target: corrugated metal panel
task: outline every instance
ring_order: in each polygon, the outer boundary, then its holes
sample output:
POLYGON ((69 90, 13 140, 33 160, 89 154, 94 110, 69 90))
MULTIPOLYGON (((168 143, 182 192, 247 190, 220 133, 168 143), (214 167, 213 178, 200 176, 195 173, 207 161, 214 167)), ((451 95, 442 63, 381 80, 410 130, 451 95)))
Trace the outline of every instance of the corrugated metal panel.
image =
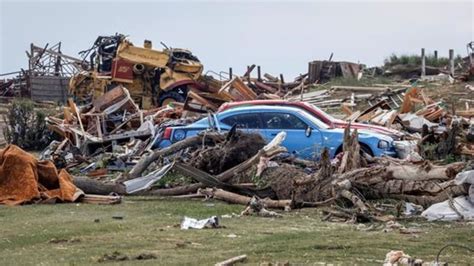
POLYGON ((42 77, 32 77, 30 81, 31 83, 31 96, 32 100, 39 101, 43 101, 66 102, 68 89, 69 78, 65 77, 47 76, 42 77))

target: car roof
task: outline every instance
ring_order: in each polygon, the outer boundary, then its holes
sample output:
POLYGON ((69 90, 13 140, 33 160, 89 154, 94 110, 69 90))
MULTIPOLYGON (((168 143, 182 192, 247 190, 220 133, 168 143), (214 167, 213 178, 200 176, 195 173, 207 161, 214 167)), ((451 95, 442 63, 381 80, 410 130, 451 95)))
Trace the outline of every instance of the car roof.
POLYGON ((275 105, 282 104, 286 105, 290 103, 292 103, 287 100, 277 99, 265 99, 261 100, 250 100, 234 102, 228 102, 223 104, 219 107, 218 111, 224 111, 233 108, 250 105, 275 105))
POLYGON ((263 105, 257 105, 253 106, 249 106, 235 107, 218 114, 224 116, 228 114, 230 115, 238 113, 239 114, 245 113, 253 111, 274 112, 298 114, 306 119, 311 121, 319 127, 322 128, 328 128, 327 124, 322 122, 314 116, 306 111, 300 108, 291 106, 277 106, 273 105, 269 106, 263 105))
POLYGON ((286 106, 266 105, 254 105, 252 106, 237 106, 226 110, 220 113, 220 114, 224 114, 236 112, 249 111, 265 111, 294 112, 303 112, 300 108, 291 106, 286 106))

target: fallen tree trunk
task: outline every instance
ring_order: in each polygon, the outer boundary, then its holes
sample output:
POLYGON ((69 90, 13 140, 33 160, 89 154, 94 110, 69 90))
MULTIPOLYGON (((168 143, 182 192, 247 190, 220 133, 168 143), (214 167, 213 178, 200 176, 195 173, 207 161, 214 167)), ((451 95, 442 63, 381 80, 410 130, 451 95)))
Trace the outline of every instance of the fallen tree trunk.
POLYGON ((74 177, 73 182, 76 186, 87 194, 108 195, 112 193, 116 193, 122 195, 126 194, 125 185, 118 183, 107 184, 90 178, 84 177, 74 177))
POLYGON ((138 195, 145 195, 166 196, 170 196, 183 195, 191 193, 195 193, 199 188, 205 188, 204 184, 200 183, 196 183, 188 185, 187 185, 170 188, 161 189, 157 189, 148 191, 143 191, 145 192, 138 193, 138 195))
POLYGON ((210 142, 214 142, 220 139, 224 139, 224 136, 222 134, 211 132, 213 133, 202 134, 188 138, 173 144, 171 146, 155 151, 151 154, 143 158, 131 169, 129 173, 125 175, 125 180, 129 180, 135 178, 140 177, 143 172, 147 169, 150 164, 159 159, 173 154, 178 152, 189 147, 196 146, 202 144, 209 144, 210 142))
MULTIPOLYGON (((206 188, 208 189, 199 189, 197 194, 201 194, 211 198, 213 198, 225 201, 231 203, 246 205, 251 201, 251 197, 244 196, 234 193, 230 192, 220 189, 206 188)), ((269 208, 275 208, 286 209, 290 208, 292 201, 290 200, 272 200, 267 198, 262 200, 265 206, 269 208)))
POLYGON ((191 146, 199 145, 202 141, 203 135, 197 135, 199 136, 194 136, 181 141, 163 149, 158 150, 147 156, 141 159, 130 171, 126 176, 126 180, 136 178, 141 176, 141 175, 146 169, 152 163, 160 158, 177 152, 191 146))
POLYGON ((448 180, 454 178, 457 173, 462 170, 466 163, 461 162, 457 162, 447 165, 439 166, 435 166, 428 163, 423 165, 417 166, 412 164, 408 165, 404 164, 399 165, 391 164, 386 168, 387 173, 387 177, 389 176, 393 179, 426 181, 429 180, 448 180))

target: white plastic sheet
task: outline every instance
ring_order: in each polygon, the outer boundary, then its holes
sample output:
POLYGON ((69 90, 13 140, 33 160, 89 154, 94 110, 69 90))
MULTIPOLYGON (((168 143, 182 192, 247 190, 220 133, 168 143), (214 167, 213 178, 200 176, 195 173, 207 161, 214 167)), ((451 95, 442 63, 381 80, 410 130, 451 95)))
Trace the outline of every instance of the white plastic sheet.
POLYGON ((468 191, 469 199, 469 200, 473 205, 474 203, 474 170, 468 170, 470 171, 465 171, 457 174, 454 180, 455 184, 459 185, 464 184, 470 184, 470 187, 468 191))
POLYGON ((219 225, 219 220, 217 216, 213 216, 209 218, 205 219, 199 220, 185 216, 181 224, 181 229, 187 230, 188 229, 202 229, 206 227, 209 228, 217 228, 219 225))
POLYGON ((466 220, 474 220, 474 204, 470 202, 467 196, 460 196, 453 199, 453 204, 455 207, 463 217, 459 216, 451 207, 448 200, 440 203, 434 204, 427 209, 421 215, 430 221, 440 220, 438 221, 452 221, 459 220, 463 218, 466 220))

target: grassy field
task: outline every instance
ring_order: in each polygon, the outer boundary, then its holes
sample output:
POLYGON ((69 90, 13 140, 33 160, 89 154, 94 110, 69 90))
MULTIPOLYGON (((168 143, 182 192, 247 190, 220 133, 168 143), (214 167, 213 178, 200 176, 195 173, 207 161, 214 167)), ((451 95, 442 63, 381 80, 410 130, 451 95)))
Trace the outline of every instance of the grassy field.
MULTIPOLYGON (((337 223, 322 222, 317 209, 305 209, 283 214, 283 218, 242 217, 222 218, 220 223, 225 227, 218 229, 190 230, 181 230, 178 225, 183 216, 204 218, 214 215, 238 213, 242 210, 242 206, 213 201, 189 200, 171 200, 143 197, 127 197, 122 204, 112 206, 79 204, 35 205, 12 207, 0 206, 0 265, 81 265, 96 264, 104 254, 118 252, 131 258, 141 254, 153 254, 157 258, 148 260, 131 260, 119 262, 109 262, 105 264, 122 263, 120 264, 210 265, 234 256, 248 254, 248 263, 257 264, 264 262, 284 262, 308 264, 333 263, 368 265, 380 265, 389 250, 402 250, 411 255, 426 261, 434 260, 437 252, 444 244, 452 242, 472 246, 474 238, 473 223, 427 223, 421 220, 404 223, 407 227, 415 227, 421 229, 422 233, 415 235, 406 235, 396 232, 384 232, 380 229, 369 231, 361 230, 360 226, 337 223)), ((461 265, 474 263, 473 254, 461 249, 448 248, 443 254, 442 260, 461 265)))

